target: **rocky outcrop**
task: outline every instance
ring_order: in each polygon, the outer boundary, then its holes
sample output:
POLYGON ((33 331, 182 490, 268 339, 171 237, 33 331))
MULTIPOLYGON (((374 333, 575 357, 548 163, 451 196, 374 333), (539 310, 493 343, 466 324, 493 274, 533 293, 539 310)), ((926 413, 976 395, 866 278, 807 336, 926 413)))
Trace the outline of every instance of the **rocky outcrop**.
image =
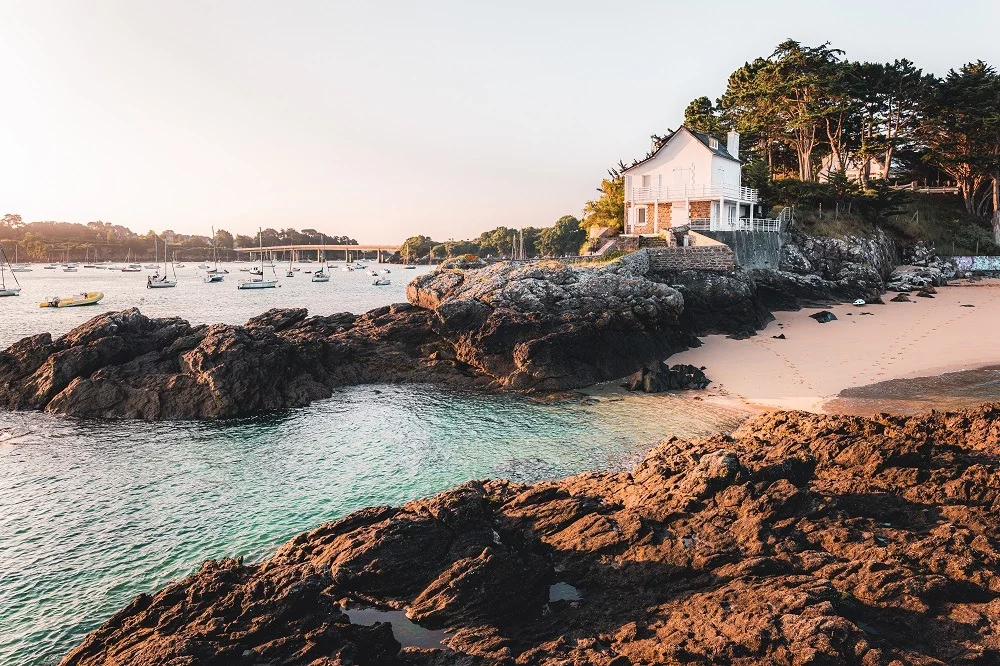
POLYGON ((816 237, 798 234, 782 247, 778 270, 760 269, 752 271, 760 300, 769 310, 793 310, 805 306, 818 306, 860 299, 869 300, 877 297, 885 291, 885 283, 895 265, 892 243, 881 231, 869 237, 849 236, 844 238, 816 237))
POLYGON ((545 666, 568 664, 863 664, 867 666, 999 663, 1000 649, 1000 530, 994 517, 1000 498, 1000 405, 951 414, 865 418, 776 413, 753 419, 729 437, 664 442, 630 473, 589 474, 532 485, 480 480, 399 508, 381 507, 362 510, 293 539, 263 563, 209 562, 196 573, 154 595, 143 595, 104 624, 64 659, 63 666, 194 664, 537 664, 545 666), (387 625, 353 626, 338 609, 344 601, 406 610, 410 618, 427 627, 448 629, 445 650, 398 649, 387 625), (553 594, 553 584, 575 588, 580 596, 553 594))
POLYGON ((758 287, 750 272, 742 269, 727 273, 712 271, 686 271, 649 273, 649 279, 664 282, 683 295, 684 306, 680 319, 684 328, 698 335, 722 334, 738 338, 750 337, 774 318, 758 296, 758 287))
POLYGON ((675 390, 697 390, 704 389, 710 385, 711 381, 705 374, 702 368, 687 364, 679 364, 671 366, 664 362, 656 362, 645 366, 633 375, 629 377, 624 387, 631 391, 641 391, 649 393, 654 393, 675 390))
POLYGON ((412 304, 399 304, 356 315, 309 316, 304 309, 272 310, 242 325, 193 326, 178 318, 150 319, 134 309, 100 315, 57 340, 45 333, 22 340, 0 354, 0 408, 41 410, 86 417, 165 419, 207 419, 233 417, 267 410, 305 405, 330 395, 334 387, 360 383, 421 382, 490 389, 564 390, 622 377, 697 341, 679 322, 684 303, 679 291, 644 278, 600 270, 575 270, 554 262, 520 265, 507 262, 476 270, 443 269, 415 280, 407 290, 412 304))

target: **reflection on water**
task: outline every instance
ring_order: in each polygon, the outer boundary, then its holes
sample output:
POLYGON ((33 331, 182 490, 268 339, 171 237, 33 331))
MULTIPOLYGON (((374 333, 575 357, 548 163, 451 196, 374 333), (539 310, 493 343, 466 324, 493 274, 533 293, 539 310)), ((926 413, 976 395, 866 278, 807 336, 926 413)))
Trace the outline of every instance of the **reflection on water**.
POLYGON ((482 396, 416 385, 345 388, 326 401, 280 414, 215 423, 100 422, 31 414, 0 414, 0 628, 0 664, 51 664, 138 593, 152 591, 197 569, 203 559, 237 555, 258 560, 293 535, 367 505, 404 503, 474 478, 503 477, 526 482, 584 471, 630 467, 651 444, 668 435, 695 436, 733 429, 743 414, 668 395, 639 395, 542 404, 513 396, 482 396))
POLYGON ((418 625, 408 618, 403 610, 379 610, 375 608, 352 608, 346 607, 342 609, 352 623, 364 626, 371 626, 377 623, 389 623, 392 627, 392 632, 397 641, 404 647, 415 647, 427 649, 444 647, 443 642, 448 636, 443 630, 430 630, 418 625))
POLYGON ((983 368, 946 373, 934 376, 890 380, 844 390, 833 400, 824 405, 824 411, 857 415, 870 415, 882 412, 906 415, 912 415, 931 410, 958 410, 993 401, 1000 401, 1000 366, 991 366, 983 368))

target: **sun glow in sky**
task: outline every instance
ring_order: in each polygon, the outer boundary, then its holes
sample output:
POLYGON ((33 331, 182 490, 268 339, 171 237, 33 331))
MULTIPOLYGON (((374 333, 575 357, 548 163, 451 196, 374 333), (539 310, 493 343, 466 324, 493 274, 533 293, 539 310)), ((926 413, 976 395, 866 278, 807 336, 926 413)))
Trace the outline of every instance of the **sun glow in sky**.
POLYGON ((720 96, 729 73, 747 60, 766 55, 787 36, 811 45, 829 40, 853 59, 886 61, 905 56, 938 75, 975 58, 1000 66, 999 2, 811 3, 774 1, 694 3, 652 2, 408 2, 119 0, 0 0, 0 213, 20 213, 26 220, 109 221, 134 228, 207 234, 210 226, 246 233, 260 226, 315 228, 369 242, 396 242, 420 232, 441 239, 467 237, 496 226, 548 225, 563 214, 578 214, 610 165, 640 156, 649 148, 649 134, 680 125, 687 102, 700 95, 720 96))

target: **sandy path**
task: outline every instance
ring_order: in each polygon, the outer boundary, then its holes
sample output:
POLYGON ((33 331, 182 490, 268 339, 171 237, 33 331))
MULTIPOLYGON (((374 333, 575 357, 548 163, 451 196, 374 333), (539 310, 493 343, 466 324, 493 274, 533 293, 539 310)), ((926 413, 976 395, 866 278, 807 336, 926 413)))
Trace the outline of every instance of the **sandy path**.
POLYGON ((722 336, 707 336, 702 347, 672 356, 668 362, 706 366, 706 374, 714 381, 709 392, 751 405, 821 411, 822 405, 844 389, 887 380, 932 375, 1000 363, 1000 281, 994 279, 939 288, 934 299, 911 296, 912 303, 890 303, 893 291, 886 295, 886 305, 858 307, 843 304, 826 308, 836 314, 839 320, 820 325, 808 316, 818 309, 774 313, 777 319, 755 337, 736 341, 722 336), (785 340, 771 338, 784 333, 785 340))

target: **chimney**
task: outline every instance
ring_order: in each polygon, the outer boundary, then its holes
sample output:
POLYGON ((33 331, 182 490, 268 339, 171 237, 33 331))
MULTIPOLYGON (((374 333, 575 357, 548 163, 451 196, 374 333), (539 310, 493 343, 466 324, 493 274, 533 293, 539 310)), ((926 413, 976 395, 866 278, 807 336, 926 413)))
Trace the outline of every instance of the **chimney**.
POLYGON ((735 158, 739 159, 739 155, 740 133, 733 131, 729 131, 727 135, 727 151, 735 158))

